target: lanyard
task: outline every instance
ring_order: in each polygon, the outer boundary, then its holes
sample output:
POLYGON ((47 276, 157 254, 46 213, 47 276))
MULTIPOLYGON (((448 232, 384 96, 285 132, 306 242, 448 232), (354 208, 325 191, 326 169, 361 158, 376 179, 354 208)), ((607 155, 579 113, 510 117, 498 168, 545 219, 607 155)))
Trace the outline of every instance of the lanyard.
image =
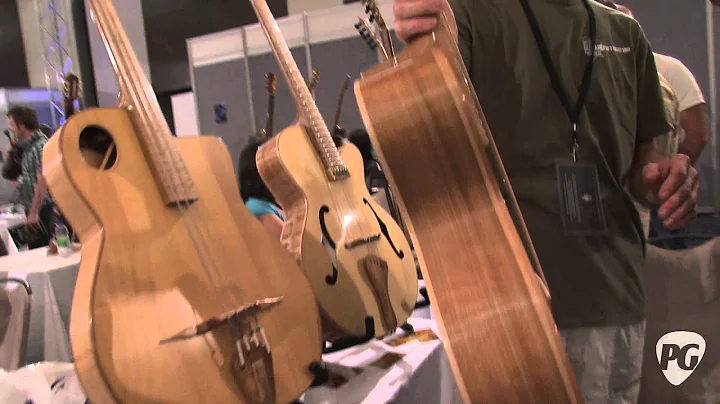
POLYGON ((581 112, 584 106, 587 96, 591 79, 593 66, 596 41, 596 23, 594 14, 588 0, 583 0, 583 3, 587 10, 589 18, 589 25, 591 45, 589 60, 585 69, 579 91, 579 96, 574 108, 571 107, 568 97, 562 86, 559 74, 552 61, 546 44, 540 31, 539 25, 528 3, 528 0, 520 0, 527 18, 532 30, 553 88, 565 109, 572 124, 572 139, 573 143, 572 148, 572 157, 574 162, 577 162, 578 139, 577 124, 581 112))

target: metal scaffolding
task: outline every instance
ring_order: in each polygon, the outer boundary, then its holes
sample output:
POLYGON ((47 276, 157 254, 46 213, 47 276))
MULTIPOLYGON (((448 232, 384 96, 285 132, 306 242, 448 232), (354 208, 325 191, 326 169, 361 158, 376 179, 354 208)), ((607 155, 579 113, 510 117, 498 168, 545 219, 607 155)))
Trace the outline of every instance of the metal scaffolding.
POLYGON ((48 98, 51 105, 50 111, 53 127, 57 127, 65 122, 62 92, 65 75, 75 68, 72 55, 76 55, 70 0, 35 0, 39 31, 44 61, 45 79, 48 92, 48 98))

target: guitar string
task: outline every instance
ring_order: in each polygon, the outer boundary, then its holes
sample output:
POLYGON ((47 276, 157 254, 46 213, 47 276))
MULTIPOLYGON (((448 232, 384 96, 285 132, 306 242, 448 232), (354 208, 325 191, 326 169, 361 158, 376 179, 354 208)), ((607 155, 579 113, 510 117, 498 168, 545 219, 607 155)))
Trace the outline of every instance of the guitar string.
MULTIPOLYGON (((219 303, 223 309, 224 314, 229 312, 226 303, 219 292, 218 286, 210 269, 207 264, 206 258, 201 248, 198 244, 197 240, 187 220, 189 216, 192 222, 194 219, 192 216, 187 214, 189 203, 181 200, 178 205, 182 219, 188 232, 189 237, 199 257, 204 270, 209 280, 210 285, 214 290, 219 303)), ((114 20, 111 15, 103 15, 103 12, 109 12, 108 9, 112 10, 111 6, 106 9, 97 3, 98 0, 91 0, 96 15, 104 17, 107 24, 98 23, 102 32, 102 26, 109 25, 117 32, 123 32, 122 27, 118 27, 113 24, 114 20)), ((239 344, 239 340, 237 339, 235 327, 231 320, 228 323, 232 340, 239 344)), ((156 154, 158 149, 157 140, 153 136, 145 136, 149 139, 148 146, 153 147, 156 154)), ((173 186, 165 188, 170 188, 174 198, 178 200, 178 193, 173 186)), ((147 130, 155 128, 147 122, 143 122, 141 126, 147 130)), ((107 49, 114 62, 114 53, 108 43, 107 49)), ((178 172, 173 170, 176 170, 173 164, 170 174, 174 174, 179 177, 182 175, 178 172)), ((122 46, 118 46, 116 50, 120 54, 124 53, 122 46)), ((126 60, 137 60, 130 55, 125 54, 126 60)), ((132 75, 136 73, 133 68, 125 74, 132 75)), ((134 86, 125 84, 127 89, 134 89, 134 86)), ((168 148, 167 152, 172 158, 172 154, 168 148)), ((144 121, 142 114, 140 114, 141 121, 144 121)), ((122 75, 118 75, 118 79, 122 79, 122 75)), ((181 181, 185 186, 187 191, 187 184, 181 181)), ((155 120, 149 119, 152 123, 155 120)), ((138 81, 136 77, 134 82, 138 81)), ((149 133, 155 133, 154 130, 149 133)), ((162 129, 160 132, 163 133, 162 129)))

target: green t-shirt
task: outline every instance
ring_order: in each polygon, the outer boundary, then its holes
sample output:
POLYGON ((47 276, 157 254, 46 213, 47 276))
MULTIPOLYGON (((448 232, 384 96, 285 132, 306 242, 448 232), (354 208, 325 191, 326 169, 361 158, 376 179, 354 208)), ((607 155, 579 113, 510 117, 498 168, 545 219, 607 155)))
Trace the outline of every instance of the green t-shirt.
MULTIPOLYGON (((37 182, 37 175, 42 171, 42 155, 43 149, 48 139, 40 130, 36 130, 30 137, 21 144, 23 151, 23 156, 21 160, 21 176, 19 184, 19 202, 25 210, 26 214, 29 214, 33 199, 37 182)), ((47 191, 43 203, 37 209, 41 209, 45 206, 53 202, 50 195, 47 191)))
MULTIPOLYGON (((652 51, 638 23, 629 17, 591 1, 597 23, 597 36, 593 74, 585 107, 579 119, 579 161, 596 163, 599 173, 600 190, 608 228, 608 236, 566 236, 563 229, 556 177, 556 160, 569 161, 571 150, 571 124, 566 112, 553 89, 532 32, 519 0, 450 0, 458 26, 459 47, 510 180, 550 287, 555 320, 560 328, 626 324, 644 320, 643 264, 644 260, 644 240, 638 213, 624 184, 632 164, 636 145, 668 131, 661 92, 652 51)), ((575 104, 590 50, 588 13, 581 0, 530 0, 531 6, 571 104, 575 104)))

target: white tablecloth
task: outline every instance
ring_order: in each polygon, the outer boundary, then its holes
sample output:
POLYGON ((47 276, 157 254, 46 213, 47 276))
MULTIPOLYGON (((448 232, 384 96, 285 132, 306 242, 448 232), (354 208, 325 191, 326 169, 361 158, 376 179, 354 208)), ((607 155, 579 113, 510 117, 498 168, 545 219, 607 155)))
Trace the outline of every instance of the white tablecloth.
POLYGON ((0 258, 0 276, 4 276, 23 279, 29 283, 32 289, 30 324, 27 348, 27 362, 32 363, 44 361, 72 362, 68 333, 68 327, 72 298, 80 260, 80 253, 74 253, 68 257, 47 255, 47 248, 39 248, 32 250, 26 251, 0 258))
POLYGON ((2 213, 0 216, 0 239, 5 245, 9 255, 18 253, 18 249, 12 238, 9 233, 8 228, 24 223, 25 223, 26 218, 24 214, 14 213, 2 213))

